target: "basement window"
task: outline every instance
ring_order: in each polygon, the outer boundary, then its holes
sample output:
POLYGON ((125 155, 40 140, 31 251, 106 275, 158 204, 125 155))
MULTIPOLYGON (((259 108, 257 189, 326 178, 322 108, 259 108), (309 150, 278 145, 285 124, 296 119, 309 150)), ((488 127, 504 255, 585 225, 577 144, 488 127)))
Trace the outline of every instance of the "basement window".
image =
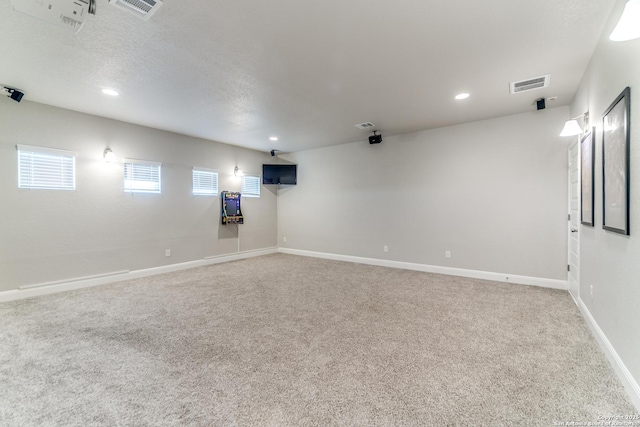
POLYGON ((242 197, 260 197, 260 176, 248 175, 243 175, 241 182, 241 193, 242 197))
POLYGON ((161 163, 148 161, 144 161, 124 159, 124 191, 132 193, 161 193, 161 163))
POLYGON ((210 170, 199 168, 193 168, 193 195, 198 195, 213 196, 217 195, 218 191, 218 173, 210 170))
POLYGON ((18 155, 18 187, 30 189, 69 190, 75 190, 75 154, 71 152, 63 150, 22 145, 17 145, 18 155))

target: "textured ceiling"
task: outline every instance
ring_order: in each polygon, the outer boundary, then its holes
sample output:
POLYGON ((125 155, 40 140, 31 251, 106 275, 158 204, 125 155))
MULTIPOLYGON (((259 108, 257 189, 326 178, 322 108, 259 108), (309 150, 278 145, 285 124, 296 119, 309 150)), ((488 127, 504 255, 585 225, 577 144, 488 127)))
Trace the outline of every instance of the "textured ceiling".
POLYGON ((558 96, 556 101, 546 103, 550 107, 569 104, 616 0, 454 0, 444 1, 422 0, 327 0, 319 1, 297 0, 169 0, 146 22, 101 0, 97 0, 97 16, 89 16, 78 35, 12 10, 11 0, 0 0, 0 83, 22 89, 27 100, 265 151, 276 149, 291 151, 363 140, 371 133, 353 126, 369 120, 386 136, 534 110, 535 98, 558 96), (510 96, 508 82, 551 73, 550 87, 510 96), (103 87, 116 88, 122 95, 112 99, 100 93, 103 87), (472 96, 464 101, 454 101, 455 94, 468 91, 472 96), (276 143, 268 141, 273 134, 281 139, 276 143))

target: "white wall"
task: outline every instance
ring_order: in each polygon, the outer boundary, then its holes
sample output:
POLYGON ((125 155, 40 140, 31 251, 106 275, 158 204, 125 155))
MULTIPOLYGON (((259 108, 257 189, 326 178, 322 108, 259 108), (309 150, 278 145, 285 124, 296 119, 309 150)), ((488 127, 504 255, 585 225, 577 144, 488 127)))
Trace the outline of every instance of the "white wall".
POLYGON ((298 164, 298 186, 280 190, 278 204, 278 230, 280 247, 423 264, 561 280, 566 280, 567 250, 567 162, 566 141, 557 136, 568 115, 568 107, 550 109, 393 137, 385 137, 381 145, 370 145, 367 141, 294 153, 285 157, 298 164), (452 259, 445 259, 446 250, 452 251, 452 259), (389 253, 383 253, 383 245, 388 245, 389 253))
POLYGON ((617 3, 579 88, 571 108, 572 117, 590 111, 591 126, 596 126, 595 206, 595 227, 580 226, 581 239, 580 298, 634 378, 636 383, 640 381, 640 196, 640 83, 640 39, 624 42, 612 42, 608 38, 622 12, 625 2, 621 0, 617 3), (627 85, 631 88, 631 165, 630 236, 624 236, 602 230, 602 114, 627 85), (593 286, 593 298, 589 292, 593 286))
MULTIPOLYGON (((3 97, 0 101, 0 194, 2 218, 0 225, 0 291, 15 289, 21 286, 126 270, 135 270, 201 259, 210 256, 237 253, 238 240, 235 226, 220 226, 220 197, 192 196, 192 166, 212 168, 219 172, 220 190, 240 191, 240 179, 232 176, 235 164, 246 171, 260 173, 262 163, 269 158, 269 154, 152 129, 24 101, 19 104, 3 97), (17 188, 17 161, 16 143, 76 151, 77 191, 26 190, 17 188), (128 194, 123 191, 123 172, 122 157, 162 162, 162 194, 128 194), (121 160, 114 164, 104 163, 101 153, 109 146, 121 160), (165 257, 166 248, 171 248, 171 257, 165 257)), ((240 251, 276 247, 276 196, 264 186, 260 199, 243 199, 244 225, 239 226, 240 251)))

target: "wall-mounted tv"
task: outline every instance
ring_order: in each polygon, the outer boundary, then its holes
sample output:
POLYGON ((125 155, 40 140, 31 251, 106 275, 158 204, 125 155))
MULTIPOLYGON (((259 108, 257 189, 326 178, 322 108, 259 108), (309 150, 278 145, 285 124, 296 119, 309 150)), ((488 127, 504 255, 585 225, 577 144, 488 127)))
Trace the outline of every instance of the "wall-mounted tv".
POLYGON ((274 184, 289 185, 297 185, 297 165, 293 164, 263 164, 262 180, 264 185, 274 184))

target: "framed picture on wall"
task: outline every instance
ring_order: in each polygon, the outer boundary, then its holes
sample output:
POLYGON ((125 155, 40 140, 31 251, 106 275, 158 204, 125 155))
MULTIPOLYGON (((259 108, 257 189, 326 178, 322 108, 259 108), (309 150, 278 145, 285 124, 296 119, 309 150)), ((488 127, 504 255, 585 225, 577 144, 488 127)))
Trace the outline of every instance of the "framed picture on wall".
POLYGON ((603 116, 602 162, 603 166, 603 229, 626 235, 630 235, 629 212, 630 133, 629 125, 630 119, 630 89, 628 86, 615 100, 606 111, 603 116))
POLYGON ((581 147, 581 223, 585 225, 594 226, 594 167, 595 137, 595 128, 592 131, 587 133, 581 140, 580 149, 581 147))

